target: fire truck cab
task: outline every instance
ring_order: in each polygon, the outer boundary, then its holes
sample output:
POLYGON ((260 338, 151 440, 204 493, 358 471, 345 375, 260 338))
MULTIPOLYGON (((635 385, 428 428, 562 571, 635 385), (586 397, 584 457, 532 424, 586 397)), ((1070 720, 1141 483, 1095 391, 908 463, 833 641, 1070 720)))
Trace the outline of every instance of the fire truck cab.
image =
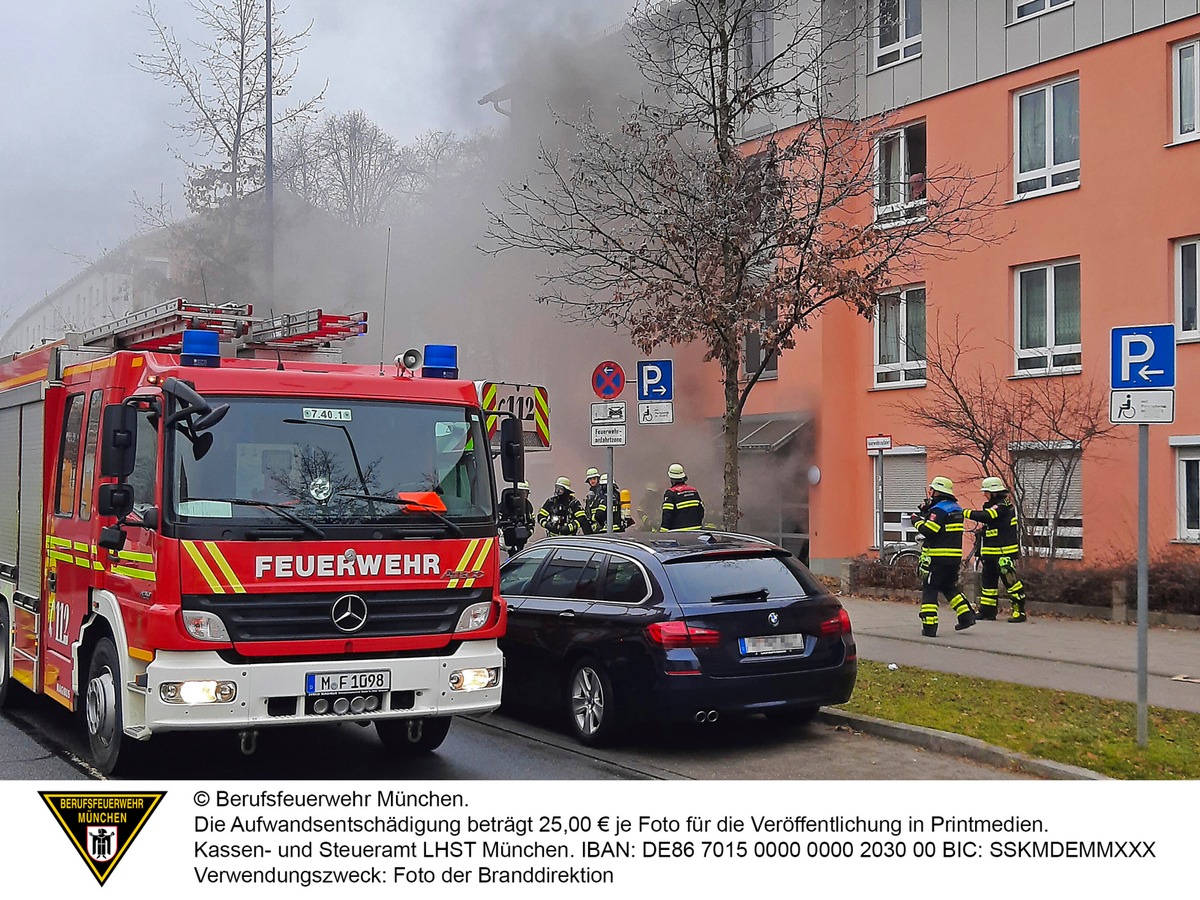
MULTIPOLYGON (((246 306, 208 306, 174 300, 104 327, 0 361, 0 705, 16 684, 81 713, 95 767, 107 774, 124 767, 143 741, 169 730, 222 729, 238 732, 248 753, 259 728, 331 720, 373 723, 384 744, 400 752, 427 752, 441 745, 454 715, 483 715, 499 705, 504 667, 496 642, 506 626, 506 609, 498 590, 497 489, 484 414, 473 382, 458 380, 455 348, 439 344, 379 367, 344 364, 331 342, 366 332, 366 315, 328 316, 319 310, 262 321, 246 306)), ((523 480, 523 443, 519 420, 501 422, 500 453, 505 482, 523 480)))

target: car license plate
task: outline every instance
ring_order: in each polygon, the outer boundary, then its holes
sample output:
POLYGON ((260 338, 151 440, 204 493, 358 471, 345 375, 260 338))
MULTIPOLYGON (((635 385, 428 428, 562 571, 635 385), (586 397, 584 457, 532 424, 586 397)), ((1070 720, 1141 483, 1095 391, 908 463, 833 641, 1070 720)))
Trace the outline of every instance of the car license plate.
POLYGON ((306 691, 307 695, 365 692, 382 692, 390 690, 390 671, 386 670, 376 671, 329 673, 311 673, 306 675, 306 691))
POLYGON ((746 655, 781 653, 804 649, 805 644, 805 634, 782 634, 741 638, 739 642, 741 652, 746 655))

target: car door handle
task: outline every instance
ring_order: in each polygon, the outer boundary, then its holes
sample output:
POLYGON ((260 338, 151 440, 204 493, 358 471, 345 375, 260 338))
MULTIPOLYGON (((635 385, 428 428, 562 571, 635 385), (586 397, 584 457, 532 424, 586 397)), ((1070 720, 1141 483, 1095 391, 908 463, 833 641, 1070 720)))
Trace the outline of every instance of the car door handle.
POLYGON ((570 617, 575 617, 575 611, 566 610, 559 613, 559 617, 569 618, 570 617))

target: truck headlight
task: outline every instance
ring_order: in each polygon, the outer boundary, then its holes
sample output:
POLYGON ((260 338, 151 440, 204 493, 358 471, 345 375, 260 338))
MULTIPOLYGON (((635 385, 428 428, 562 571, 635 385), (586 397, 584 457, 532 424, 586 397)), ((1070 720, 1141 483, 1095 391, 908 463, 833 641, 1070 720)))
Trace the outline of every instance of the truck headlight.
POLYGON ((236 683, 229 681, 221 681, 205 680, 203 681, 165 682, 159 686, 159 696, 165 703, 190 705, 232 702, 236 697, 236 683))
POLYGON ((184 627, 188 634, 199 640, 214 642, 227 642, 231 639, 223 621, 213 613, 185 611, 183 615, 184 627))
POLYGON ((484 668, 468 668, 451 672, 449 678, 449 686, 454 691, 470 692, 494 687, 499 683, 500 669, 492 667, 484 668))

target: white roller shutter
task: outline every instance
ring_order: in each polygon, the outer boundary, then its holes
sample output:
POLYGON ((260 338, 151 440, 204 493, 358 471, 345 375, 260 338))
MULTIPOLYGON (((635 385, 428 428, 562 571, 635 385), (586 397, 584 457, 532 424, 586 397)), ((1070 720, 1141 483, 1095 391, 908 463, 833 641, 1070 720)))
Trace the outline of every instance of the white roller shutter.
POLYGON ((884 508, 889 511, 912 512, 925 498, 927 491, 927 458, 925 454, 889 455, 885 453, 883 457, 883 480, 884 508))
POLYGON ((20 460, 19 444, 20 438, 20 409, 16 407, 0 409, 0 563, 16 567, 18 561, 20 460))
POLYGON ((41 573, 43 560, 42 531, 43 506, 42 501, 43 476, 44 402, 31 404, 21 407, 20 439, 19 540, 18 555, 18 590, 31 597, 40 597, 41 573))

